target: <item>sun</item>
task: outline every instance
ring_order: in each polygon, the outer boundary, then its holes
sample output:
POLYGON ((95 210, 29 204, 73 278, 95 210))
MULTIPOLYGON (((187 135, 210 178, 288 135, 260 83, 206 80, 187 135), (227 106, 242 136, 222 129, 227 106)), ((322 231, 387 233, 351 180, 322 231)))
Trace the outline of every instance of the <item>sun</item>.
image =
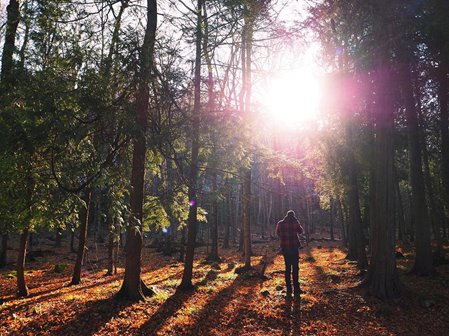
POLYGON ((260 103, 263 112, 268 119, 277 123, 285 125, 289 127, 303 127, 310 125, 320 117, 319 112, 320 102, 322 98, 322 86, 318 72, 314 67, 301 67, 301 68, 285 71, 278 72, 267 77, 264 81, 263 89, 260 96, 260 103))

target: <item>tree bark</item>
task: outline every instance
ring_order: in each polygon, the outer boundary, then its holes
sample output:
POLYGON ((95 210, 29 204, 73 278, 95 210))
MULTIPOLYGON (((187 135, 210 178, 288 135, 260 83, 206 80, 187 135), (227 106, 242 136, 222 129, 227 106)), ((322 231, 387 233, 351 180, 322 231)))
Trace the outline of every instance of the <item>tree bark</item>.
POLYGON ((7 258, 8 240, 8 235, 6 234, 2 234, 2 243, 0 253, 0 268, 2 268, 6 266, 7 264, 7 258))
POLYGON ((349 217, 348 240, 348 254, 346 258, 352 260, 357 260, 358 267, 362 269, 367 267, 368 264, 366 255, 364 239, 362 228, 362 224, 360 206, 358 180, 358 172, 352 148, 354 148, 352 129, 351 121, 346 126, 346 137, 349 148, 347 166, 348 164, 348 205, 349 217))
POLYGON ((25 227, 22 232, 20 237, 20 241, 18 254, 17 265, 17 277, 18 297, 24 297, 28 296, 29 292, 26 282, 24 274, 26 255, 27 246, 29 231, 28 227, 25 227))
MULTIPOLYGON (((375 174, 375 193, 373 213, 373 219, 371 227, 371 259, 365 284, 370 294, 384 300, 394 300, 400 295, 400 283, 396 267, 394 229, 392 225, 394 218, 394 185, 393 170, 394 164, 393 139, 394 119, 393 112, 394 108, 390 85, 392 81, 388 55, 385 50, 380 50, 376 56, 377 68, 375 72, 376 109, 375 113, 376 129, 374 170, 375 174)), ((380 42, 389 39, 383 35, 384 31, 380 21, 375 32, 376 40, 380 42)))
POLYGON ((426 199, 425 194, 425 188, 422 167, 421 147, 419 140, 418 120, 412 85, 412 78, 408 64, 403 71, 404 76, 401 82, 404 98, 407 123, 408 136, 409 158, 410 174, 412 210, 413 221, 415 225, 415 232, 416 236, 415 245, 416 247, 415 262, 411 272, 421 275, 430 275, 434 273, 432 258, 432 254, 429 219, 426 199))
POLYGON ((78 245, 77 256, 71 281, 70 285, 78 285, 81 281, 81 275, 82 267, 84 260, 86 249, 86 245, 87 235, 88 229, 89 215, 91 192, 90 190, 86 190, 84 195, 82 198, 85 203, 85 208, 84 206, 82 210, 81 221, 79 229, 79 240, 78 245))
POLYGON ((187 222, 187 228, 188 232, 187 239, 187 246, 182 280, 179 286, 179 290, 189 290, 193 288, 192 279, 194 255, 197 226, 197 210, 198 206, 197 191, 198 165, 199 143, 201 92, 201 69, 202 21, 202 8, 203 0, 197 0, 196 43, 195 70, 194 81, 194 103, 192 123, 192 137, 191 158, 189 176, 188 194, 190 207, 187 222))
POLYGON ((144 194, 145 161, 146 155, 146 137, 149 109, 149 100, 150 98, 149 87, 151 80, 152 69, 154 65, 154 47, 156 39, 157 17, 157 0, 147 0, 147 23, 141 55, 140 66, 140 70, 135 104, 137 132, 133 142, 133 154, 131 178, 131 183, 130 204, 131 212, 127 234, 126 243, 126 250, 125 273, 123 283, 118 295, 119 298, 134 300, 144 300, 146 295, 153 295, 152 291, 146 286, 141 279, 142 226, 144 194))
POLYGON ((443 65, 439 77, 439 96, 440 120, 439 127, 440 125, 441 143, 441 172, 444 191, 445 206, 447 211, 449 211, 449 138, 448 119, 449 115, 448 108, 448 94, 449 86, 448 73, 443 65))
POLYGON ((2 65, 0 79, 0 97, 4 96, 4 92, 7 92, 12 85, 14 78, 13 71, 14 67, 14 63, 13 56, 15 49, 15 41, 16 37, 17 29, 20 19, 20 4, 18 0, 10 0, 9 4, 7 7, 7 17, 5 37, 3 48, 2 57, 2 65))

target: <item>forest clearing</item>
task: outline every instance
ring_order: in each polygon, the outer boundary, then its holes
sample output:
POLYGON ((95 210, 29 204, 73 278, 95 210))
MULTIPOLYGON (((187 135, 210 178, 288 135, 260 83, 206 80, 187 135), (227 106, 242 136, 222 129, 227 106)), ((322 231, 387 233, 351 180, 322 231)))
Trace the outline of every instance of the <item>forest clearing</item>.
MULTIPOLYGON (((283 277, 283 261, 276 242, 267 240, 255 245, 254 261, 257 265, 266 254, 267 266, 263 276, 246 277, 236 274, 235 270, 240 264, 239 253, 234 249, 219 251, 223 261, 213 264, 204 262, 206 255, 204 247, 199 249, 194 276, 196 290, 185 293, 175 293, 182 271, 182 264, 173 257, 164 256, 152 248, 144 248, 143 259, 152 265, 143 269, 142 275, 145 282, 156 289, 156 295, 144 302, 130 303, 120 301, 113 297, 119 290, 123 269, 121 264, 117 275, 106 277, 106 249, 101 245, 94 259, 86 264, 86 273, 82 284, 69 287, 71 269, 70 265, 61 272, 54 271, 58 262, 72 263, 75 256, 66 253, 66 248, 56 250, 54 255, 31 264, 27 276, 30 280, 30 294, 28 298, 17 299, 15 295, 15 279, 11 270, 3 271, 0 278, 2 303, 0 307, 0 335, 213 335, 439 335, 446 335, 449 328, 449 265, 440 267, 437 275, 429 281, 406 273, 411 261, 407 252, 398 265, 406 293, 400 301, 390 305, 364 294, 362 289, 357 288, 361 280, 358 270, 353 262, 345 260, 345 255, 337 242, 315 241, 300 252, 300 281, 306 293, 302 295, 301 304, 293 300, 285 300, 285 285, 283 277)), ((260 264, 255 268, 260 271, 260 264)))

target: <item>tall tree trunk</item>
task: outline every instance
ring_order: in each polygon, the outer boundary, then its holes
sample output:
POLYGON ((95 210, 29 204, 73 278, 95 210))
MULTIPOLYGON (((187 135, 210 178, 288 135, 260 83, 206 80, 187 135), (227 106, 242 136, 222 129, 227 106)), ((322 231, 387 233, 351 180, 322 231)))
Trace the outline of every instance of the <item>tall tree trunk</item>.
POLYGON ((141 276, 142 225, 144 194, 145 161, 146 155, 146 136, 149 108, 149 101, 150 97, 149 86, 151 82, 151 77, 154 64, 154 47, 156 38, 157 18, 157 0, 147 0, 147 24, 145 32, 144 40, 141 51, 140 69, 135 107, 137 132, 133 142, 133 154, 131 178, 131 185, 130 202, 131 214, 129 218, 129 224, 126 241, 126 250, 125 273, 123 283, 117 297, 133 300, 144 300, 146 295, 151 295, 154 293, 142 282, 141 276))
POLYGON ((91 200, 90 201, 91 195, 91 190, 86 190, 84 195, 82 198, 85 203, 85 208, 82 209, 81 221, 79 229, 79 238, 77 256, 71 281, 70 285, 78 285, 81 281, 81 274, 82 266, 84 262, 84 258, 86 249, 86 244, 88 228, 89 216, 89 212, 91 200))
MULTIPOLYGON (((212 130, 212 135, 211 135, 213 144, 212 155, 212 159, 213 161, 211 166, 212 180, 212 190, 213 198, 211 208, 211 226, 210 224, 211 232, 212 244, 210 253, 208 257, 209 260, 217 261, 220 260, 218 253, 218 202, 216 192, 217 194, 217 144, 218 142, 215 130, 212 130)), ((202 1, 204 19, 203 22, 204 29, 203 40, 203 52, 207 66, 208 79, 207 84, 208 92, 207 113, 214 116, 214 86, 212 60, 209 50, 209 28, 206 2, 202 1)))
POLYGON ((443 248, 442 229, 444 232, 444 223, 445 219, 444 212, 440 203, 436 199, 431 176, 426 137, 424 131, 425 123, 421 108, 421 98, 418 94, 418 108, 419 134, 422 155, 424 170, 424 181, 427 193, 426 194, 429 200, 430 212, 430 216, 433 223, 435 239, 436 239, 437 245, 433 255, 434 265, 439 265, 445 261, 445 252, 443 248))
POLYGON ((5 267, 7 264, 7 258, 8 240, 8 235, 6 234, 2 234, 2 241, 0 253, 0 268, 5 267))
POLYGON ((442 69, 440 73, 439 84, 439 96, 440 119, 441 149, 441 172, 444 189, 445 208, 449 213, 449 137, 448 120, 449 116, 448 109, 448 102, 449 86, 448 73, 445 66, 441 66, 442 69))
POLYGON ((408 64, 403 70, 404 79, 401 82, 404 98, 407 123, 409 155, 410 176, 412 204, 412 213, 416 236, 415 244, 416 248, 415 262, 412 271, 417 274, 422 275, 429 275, 434 272, 432 260, 432 256, 429 219, 425 194, 425 188, 422 167, 421 149, 419 139, 418 120, 412 85, 412 78, 408 64))
POLYGON ((348 201, 349 219, 348 242, 348 253, 347 258, 351 260, 357 260, 358 268, 366 268, 368 263, 366 255, 364 238, 362 228, 362 224, 360 206, 358 180, 358 172, 352 148, 354 147, 351 121, 346 126, 346 137, 349 148, 347 166, 348 164, 348 177, 349 181, 348 186, 348 201))
MULTIPOLYGON (((376 111, 375 115, 376 123, 375 156, 375 195, 373 213, 373 220, 371 224, 371 259, 365 283, 370 294, 384 300, 396 299, 400 293, 400 284, 396 266, 394 229, 392 225, 394 218, 394 184, 393 171, 394 167, 393 136, 394 121, 393 110, 394 109, 390 85, 392 81, 388 53, 384 50, 379 50, 376 56, 377 66, 375 73, 376 111)), ((380 45, 385 45, 381 42, 389 39, 385 34, 382 22, 376 23, 375 36, 380 45)), ((384 3, 379 5, 384 11, 384 3)))
POLYGON ((17 262, 17 277, 18 297, 24 297, 28 296, 29 292, 26 282, 24 273, 25 267, 26 254, 27 246, 29 231, 28 227, 25 227, 22 232, 20 237, 20 241, 17 262))
POLYGON ((5 37, 2 54, 2 59, 0 79, 0 99, 4 94, 4 92, 8 92, 13 83, 14 77, 13 73, 14 65, 13 55, 15 50, 15 44, 17 29, 20 18, 19 0, 10 0, 9 4, 7 7, 7 16, 5 37))
MULTIPOLYGON (((255 14, 253 1, 250 1, 245 7, 246 14, 244 16, 244 22, 242 38, 242 90, 240 107, 243 113, 248 117, 251 112, 252 78, 252 54, 253 34, 255 14)), ((243 172, 242 219, 244 256, 244 267, 247 269, 251 268, 251 180, 252 170, 251 166, 244 169, 243 172)))
POLYGON ((192 279, 194 255, 197 225, 197 210, 198 206, 197 191, 198 165, 200 117, 201 97, 201 67, 202 23, 202 6, 203 0, 197 0, 196 43, 195 70, 194 87, 194 103, 192 123, 192 137, 191 158, 189 176, 188 194, 190 206, 187 222, 187 228, 188 232, 187 239, 187 246, 182 280, 179 289, 182 290, 189 290, 193 288, 192 279))

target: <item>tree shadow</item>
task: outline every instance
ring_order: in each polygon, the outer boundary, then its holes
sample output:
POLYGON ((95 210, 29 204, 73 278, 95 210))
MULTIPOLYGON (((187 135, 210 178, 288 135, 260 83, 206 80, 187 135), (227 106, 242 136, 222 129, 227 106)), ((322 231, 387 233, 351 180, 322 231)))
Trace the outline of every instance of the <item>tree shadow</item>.
MULTIPOLYGON (((44 330, 56 336, 75 335, 79 334, 86 335, 92 335, 99 331, 102 327, 121 311, 133 303, 131 302, 116 300, 114 296, 103 300, 91 301, 85 303, 84 308, 81 312, 77 314, 69 321, 61 326, 52 326, 56 328, 50 331, 51 325, 46 325, 44 330)), ((24 334, 32 330, 40 330, 42 327, 42 321, 34 320, 28 324, 23 326, 22 329, 18 331, 18 334, 24 334)))
POLYGON ((142 335, 155 335, 161 328, 166 320, 173 316, 183 305, 185 301, 195 293, 193 289, 192 291, 180 292, 182 291, 177 291, 161 305, 148 321, 143 324, 136 333, 142 335))

